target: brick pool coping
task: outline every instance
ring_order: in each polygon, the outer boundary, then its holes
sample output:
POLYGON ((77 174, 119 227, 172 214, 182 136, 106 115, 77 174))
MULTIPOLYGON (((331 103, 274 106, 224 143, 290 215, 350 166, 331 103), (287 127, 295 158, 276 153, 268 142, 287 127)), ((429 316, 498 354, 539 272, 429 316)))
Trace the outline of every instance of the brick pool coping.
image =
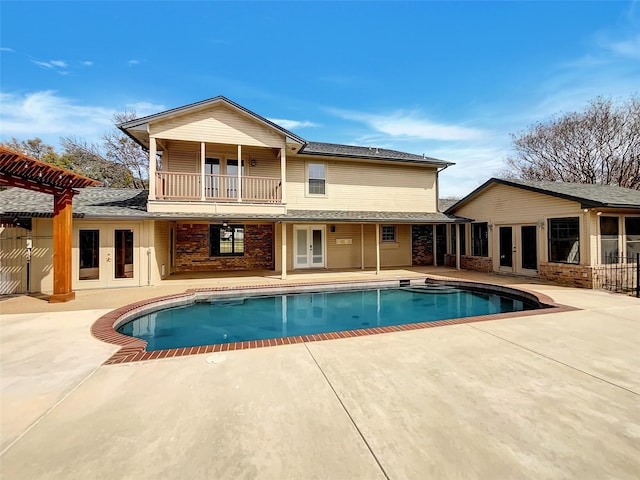
MULTIPOLYGON (((426 277, 428 281, 437 284, 455 286, 488 286, 497 291, 514 291, 523 292, 535 298, 547 308, 515 312, 511 312, 390 326, 367 328, 326 333, 210 345, 146 351, 147 341, 119 333, 114 328, 130 317, 142 314, 151 307, 175 306, 181 303, 188 304, 192 303, 198 294, 254 291, 265 290, 265 293, 279 294, 278 290, 300 287, 325 287, 333 285, 348 286, 357 286, 366 282, 353 281, 269 284, 245 286, 232 286, 190 289, 183 293, 157 297, 124 306, 107 313, 94 322, 91 328, 91 333, 96 339, 122 347, 102 364, 108 365, 217 352, 321 341, 403 331, 518 317, 532 316, 550 313, 578 310, 578 308, 555 303, 551 298, 543 294, 525 289, 472 281, 446 280, 426 277)), ((393 284, 397 286, 398 280, 381 279, 377 281, 367 281, 366 285, 385 284, 393 284)))

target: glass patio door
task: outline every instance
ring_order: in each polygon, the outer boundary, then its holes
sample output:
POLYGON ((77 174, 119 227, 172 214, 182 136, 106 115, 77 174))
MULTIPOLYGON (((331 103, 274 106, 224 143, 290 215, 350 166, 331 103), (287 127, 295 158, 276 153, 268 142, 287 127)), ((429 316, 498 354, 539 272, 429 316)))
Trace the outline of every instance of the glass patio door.
POLYGON ((75 288, 102 288, 112 286, 135 286, 140 285, 139 246, 139 229, 137 224, 122 224, 115 226, 111 225, 85 224, 78 229, 77 236, 77 256, 75 260, 76 280, 75 288))
POLYGON ((294 268, 321 268, 325 267, 325 263, 324 226, 314 226, 294 225, 294 268))
POLYGON ((499 263, 500 267, 513 268, 513 230, 511 226, 500 226, 499 229, 499 255, 500 253, 499 263))

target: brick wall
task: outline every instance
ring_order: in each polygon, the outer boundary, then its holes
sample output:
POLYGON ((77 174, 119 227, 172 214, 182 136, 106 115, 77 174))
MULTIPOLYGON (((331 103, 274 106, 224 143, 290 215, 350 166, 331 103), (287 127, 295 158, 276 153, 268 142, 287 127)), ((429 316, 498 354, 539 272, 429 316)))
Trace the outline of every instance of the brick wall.
POLYGON ((562 285, 581 288, 593 288, 593 274, 594 267, 571 264, 540 262, 539 269, 539 274, 540 278, 562 285))
POLYGON ((433 265, 433 226, 429 225, 412 225, 412 265, 420 266, 421 265, 433 265))
POLYGON ((461 268, 466 270, 470 270, 488 273, 493 271, 493 263, 491 257, 484 257, 468 256, 464 255, 466 256, 461 256, 461 268))
POLYGON ((257 225, 245 224, 245 252, 243 256, 229 256, 209 257, 209 224, 188 224, 184 223, 178 225, 176 235, 175 257, 177 271, 224 270, 274 269, 273 244, 273 225, 257 225))

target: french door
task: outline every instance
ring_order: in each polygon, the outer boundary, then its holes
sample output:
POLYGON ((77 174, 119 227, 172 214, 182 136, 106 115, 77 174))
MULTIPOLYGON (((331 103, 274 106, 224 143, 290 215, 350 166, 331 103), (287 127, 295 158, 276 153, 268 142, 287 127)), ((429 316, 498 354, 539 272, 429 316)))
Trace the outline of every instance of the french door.
POLYGON ((325 227, 314 225, 294 225, 294 268, 321 268, 325 267, 325 227))
POLYGON ((499 226, 498 240, 499 242, 499 270, 507 272, 511 272, 526 275, 536 275, 538 267, 538 252, 537 229, 536 225, 509 225, 507 226, 499 226))
POLYGON ((77 255, 74 259, 76 273, 74 283, 74 288, 99 288, 121 286, 136 286, 140 284, 139 233, 138 224, 98 225, 85 224, 79 227, 77 233, 77 255))

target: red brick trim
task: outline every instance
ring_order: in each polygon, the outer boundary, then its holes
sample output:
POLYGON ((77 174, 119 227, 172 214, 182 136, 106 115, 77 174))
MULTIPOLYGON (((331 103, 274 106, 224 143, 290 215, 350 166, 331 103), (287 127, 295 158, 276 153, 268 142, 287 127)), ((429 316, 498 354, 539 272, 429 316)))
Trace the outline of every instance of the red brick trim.
POLYGON ((229 291, 240 291, 264 289, 269 290, 278 290, 294 287, 309 287, 333 285, 350 285, 350 286, 383 284, 396 285, 398 280, 379 279, 381 280, 362 282, 354 281, 269 284, 253 286, 237 286, 191 289, 182 294, 158 297, 127 305, 112 311, 99 318, 91 327, 91 333, 96 339, 122 347, 103 364, 107 365, 216 352, 320 341, 403 331, 518 317, 526 317, 549 313, 578 310, 578 308, 557 304, 549 297, 543 294, 526 290, 479 282, 429 279, 430 282, 454 286, 483 285, 499 290, 508 291, 523 291, 536 298, 539 302, 547 307, 542 309, 477 316, 391 326, 379 327, 296 336, 221 344, 150 351, 145 350, 147 343, 143 340, 118 333, 115 328, 129 317, 147 311, 150 306, 161 307, 166 304, 172 305, 181 300, 190 303, 198 293, 229 291))

